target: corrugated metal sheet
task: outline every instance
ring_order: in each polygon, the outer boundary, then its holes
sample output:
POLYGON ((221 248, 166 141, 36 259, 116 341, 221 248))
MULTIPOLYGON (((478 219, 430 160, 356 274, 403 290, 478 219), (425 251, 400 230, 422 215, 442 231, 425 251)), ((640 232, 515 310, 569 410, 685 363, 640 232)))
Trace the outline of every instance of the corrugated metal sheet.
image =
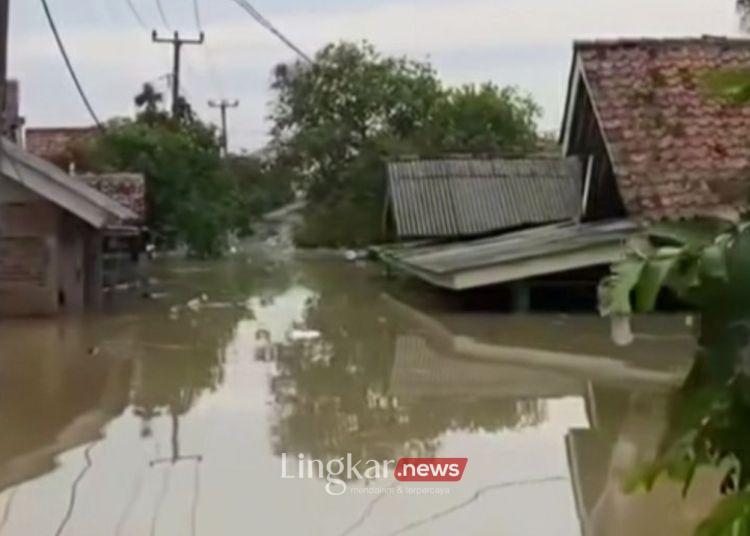
POLYGON ((403 263, 412 265, 420 269, 436 273, 450 273, 463 270, 528 259, 543 257, 566 251, 585 248, 598 243, 614 241, 624 241, 638 229, 637 225, 627 220, 614 220, 581 224, 563 224, 541 227, 490 238, 458 243, 396 248, 388 251, 403 263))
POLYGON ((639 229, 637 225, 627 220, 613 220, 581 224, 565 223, 542 226, 493 237, 445 244, 415 245, 380 248, 375 251, 384 262, 439 286, 456 289, 471 288, 485 284, 493 284, 613 262, 622 256, 626 241, 633 237, 639 229), (494 270, 491 283, 460 283, 455 278, 478 273, 484 270, 494 270), (563 270, 553 260, 574 253, 584 254, 575 260, 575 266, 568 266, 563 270), (511 273, 502 271, 509 266, 521 267, 511 273), (534 261, 544 261, 535 265, 534 261))
POLYGON ((459 159, 392 162, 388 165, 389 193, 398 235, 403 238, 449 237, 474 236, 516 227, 567 220, 577 217, 581 209, 581 166, 577 159, 508 160, 498 159, 459 159))

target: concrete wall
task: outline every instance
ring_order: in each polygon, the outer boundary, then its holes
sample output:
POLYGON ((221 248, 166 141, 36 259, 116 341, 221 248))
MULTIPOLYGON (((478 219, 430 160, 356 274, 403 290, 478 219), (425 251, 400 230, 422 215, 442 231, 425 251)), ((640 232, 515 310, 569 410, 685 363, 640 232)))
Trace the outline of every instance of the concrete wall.
POLYGON ((91 269, 96 265, 87 261, 87 251, 98 243, 94 238, 98 233, 84 222, 6 178, 0 176, 0 316, 15 316, 50 315, 62 311, 78 311, 83 308, 88 298, 95 297, 95 289, 89 288, 91 269))

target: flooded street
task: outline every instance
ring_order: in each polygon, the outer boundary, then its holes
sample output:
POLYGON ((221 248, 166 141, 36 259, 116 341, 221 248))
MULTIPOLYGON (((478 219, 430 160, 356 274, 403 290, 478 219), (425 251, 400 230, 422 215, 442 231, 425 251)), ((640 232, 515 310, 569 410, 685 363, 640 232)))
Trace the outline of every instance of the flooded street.
POLYGON ((0 321, 0 535, 347 535, 538 535, 690 534, 709 513, 718 497, 719 476, 700 471, 686 500, 680 483, 661 478, 650 493, 626 493, 625 482, 640 463, 654 459, 668 425, 669 405, 690 370, 696 344, 683 315, 636 319, 636 343, 624 349, 611 344, 608 323, 594 316, 560 315, 505 316, 397 300, 374 268, 330 261, 252 262, 238 259, 209 265, 164 261, 153 269, 166 295, 151 300, 135 299, 101 314, 69 319, 0 321), (400 483, 392 479, 345 479, 346 493, 328 494, 326 478, 299 478, 294 468, 282 478, 282 456, 326 461, 351 455, 354 460, 397 460, 402 457, 469 458, 461 482, 400 483))

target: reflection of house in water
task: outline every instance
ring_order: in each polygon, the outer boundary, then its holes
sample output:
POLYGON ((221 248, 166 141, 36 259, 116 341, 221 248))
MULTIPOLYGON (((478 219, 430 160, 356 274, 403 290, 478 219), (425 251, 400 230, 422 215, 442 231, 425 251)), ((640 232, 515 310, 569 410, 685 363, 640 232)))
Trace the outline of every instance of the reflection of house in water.
MULTIPOLYGON (((689 534, 704 517, 715 499, 718 482, 711 476, 696 477, 695 489, 685 501, 680 482, 660 482, 650 494, 628 494, 622 487, 641 464, 654 460, 665 432, 668 405, 675 389, 681 385, 690 366, 694 345, 675 324, 659 326, 663 338, 654 338, 641 332, 641 340, 628 349, 616 348, 608 342, 606 323, 592 319, 606 329, 597 329, 593 323, 577 354, 560 333, 571 326, 554 327, 551 317, 525 318, 526 326, 499 327, 493 335, 477 333, 468 321, 463 325, 447 315, 438 319, 386 297, 396 317, 405 320, 406 332, 398 337, 390 390, 408 407, 428 402, 442 408, 445 401, 478 397, 488 400, 508 399, 517 405, 519 413, 538 417, 538 422, 544 421, 547 402, 564 396, 583 399, 588 427, 569 429, 564 437, 573 494, 583 536, 609 536, 689 534), (591 355, 584 355, 581 348, 592 351, 591 355)), ((585 318, 574 320, 578 331, 585 327, 585 318)))
POLYGON ((88 342, 82 334, 79 326, 64 323, 14 324, 0 331, 3 342, 0 356, 0 429, 13 432, 0 435, 0 491, 53 470, 57 466, 56 458, 64 452, 100 439, 105 426, 122 413, 128 404, 131 375, 131 363, 127 360, 110 357, 89 355, 88 342))
POLYGON ((487 364, 513 365, 536 374, 553 371, 592 382, 620 385, 632 383, 640 387, 651 386, 655 389, 670 389, 680 385, 685 375, 695 344, 689 330, 675 318, 650 317, 646 325, 636 320, 636 336, 638 343, 630 347, 617 347, 612 343, 608 323, 595 316, 503 316, 501 322, 497 315, 491 315, 489 319, 481 314, 445 314, 436 318, 402 303, 388 296, 384 296, 392 314, 409 322, 440 354, 487 364), (491 332, 480 326, 492 325, 491 332))
POLYGON ((670 393, 646 393, 631 389, 602 389, 594 388, 589 396, 589 407, 595 410, 591 414, 591 425, 589 429, 571 429, 566 436, 566 446, 571 479, 582 536, 629 536, 635 534, 642 536, 693 534, 699 523, 705 519, 719 497, 720 482, 724 475, 700 470, 696 473, 689 494, 683 495, 684 482, 663 476, 650 491, 628 489, 643 467, 657 459, 665 433, 670 393))
POLYGON ((469 361, 459 358, 434 345, 422 336, 413 334, 399 336, 396 341, 395 358, 389 392, 398 397, 401 403, 412 403, 431 398, 509 398, 520 401, 526 399, 534 401, 541 399, 581 395, 585 393, 585 382, 552 371, 538 370, 514 364, 502 365, 479 361, 469 361))

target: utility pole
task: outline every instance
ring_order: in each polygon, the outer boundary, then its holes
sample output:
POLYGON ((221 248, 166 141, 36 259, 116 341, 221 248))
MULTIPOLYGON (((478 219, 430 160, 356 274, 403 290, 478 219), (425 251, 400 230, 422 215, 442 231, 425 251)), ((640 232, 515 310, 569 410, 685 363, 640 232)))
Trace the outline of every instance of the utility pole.
POLYGON ((222 131, 221 140, 221 144, 224 156, 228 155, 228 140, 227 117, 227 109, 236 108, 240 105, 238 100, 230 101, 226 99, 222 99, 221 101, 214 101, 212 100, 208 102, 209 107, 214 108, 219 108, 221 115, 221 125, 222 131))
POLYGON ((0 131, 0 136, 4 136, 6 128, 5 119, 5 114, 7 106, 7 76, 8 48, 9 40, 8 36, 9 20, 9 8, 10 0, 0 0, 0 94, 0 131))
POLYGON ((179 114, 180 80, 181 50, 183 45, 200 45, 204 43, 205 34, 201 31, 199 39, 180 39, 179 32, 175 31, 173 37, 169 38, 160 38, 156 30, 152 32, 152 42, 162 44, 169 44, 173 46, 174 52, 172 79, 172 113, 175 118, 179 114))

